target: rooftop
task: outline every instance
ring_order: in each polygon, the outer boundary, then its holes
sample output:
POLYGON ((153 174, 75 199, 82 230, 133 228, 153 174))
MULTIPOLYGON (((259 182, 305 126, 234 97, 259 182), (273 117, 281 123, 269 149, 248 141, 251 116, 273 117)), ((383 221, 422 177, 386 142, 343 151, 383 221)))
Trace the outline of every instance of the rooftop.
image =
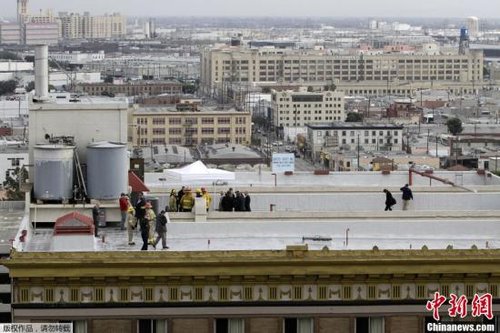
POLYGON ((351 122, 339 123, 341 122, 332 122, 334 123, 314 124, 307 124, 306 126, 309 128, 318 130, 339 129, 399 129, 403 130, 403 126, 399 125, 389 124, 371 124, 351 122))
POLYGON ((24 202, 16 202, 2 201, 0 204, 0 254, 7 254, 10 252, 11 244, 11 240, 14 239, 20 230, 21 222, 23 220, 23 216, 25 216, 24 206, 24 202))
MULTIPOLYGON (((446 218, 429 215, 425 218, 406 217, 403 211, 391 217, 382 217, 382 213, 371 219, 351 217, 336 218, 332 217, 324 219, 311 216, 303 216, 294 220, 266 218, 250 219, 243 217, 244 213, 214 213, 219 215, 236 214, 235 218, 219 219, 215 217, 208 222, 201 223, 183 222, 175 218, 183 213, 172 214, 172 222, 168 225, 167 242, 170 251, 206 251, 229 250, 283 250, 289 245, 307 244, 311 250, 319 250, 325 247, 335 250, 368 250, 376 246, 380 249, 421 249, 424 245, 431 249, 445 249, 450 245, 456 249, 469 249, 474 245, 481 249, 490 248, 500 248, 500 229, 496 220, 489 217, 478 218, 470 217, 458 219, 452 215, 446 218)), ((95 238, 95 251, 139 251, 142 245, 139 230, 135 231, 134 237, 135 245, 128 245, 126 231, 122 231, 117 227, 99 229, 100 238, 95 238)), ((31 252, 43 252, 50 251, 53 229, 38 229, 24 251, 31 252)), ((149 250, 154 250, 150 245, 149 250)))
POLYGON ((97 108, 102 109, 111 109, 115 110, 118 108, 123 109, 128 107, 128 100, 125 98, 118 98, 86 96, 77 96, 70 99, 66 97, 60 98, 54 98, 49 101, 41 103, 37 103, 31 102, 29 107, 30 111, 36 111, 49 109, 53 110, 62 109, 60 110, 73 109, 79 110, 82 109, 91 109, 93 110, 97 108))
POLYGON ((234 114, 236 113, 244 115, 249 114, 249 112, 241 111, 232 108, 230 109, 221 109, 217 107, 210 107, 202 106, 198 107, 198 111, 180 111, 176 109, 175 104, 174 106, 158 107, 148 107, 142 106, 138 107, 134 110, 134 114, 156 114, 160 113, 175 114, 192 114, 194 115, 204 113, 229 114, 234 114))

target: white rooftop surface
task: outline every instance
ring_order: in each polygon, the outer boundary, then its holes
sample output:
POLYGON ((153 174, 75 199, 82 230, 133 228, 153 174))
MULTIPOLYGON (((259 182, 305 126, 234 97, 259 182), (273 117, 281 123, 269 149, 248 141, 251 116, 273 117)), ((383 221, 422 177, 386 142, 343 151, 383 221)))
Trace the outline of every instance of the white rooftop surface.
MULTIPOLYGON (((332 250, 369 250, 376 246, 380 249, 420 249, 425 245, 430 249, 446 249, 450 244, 455 249, 469 249, 474 245, 481 249, 488 248, 500 248, 500 221, 494 218, 438 219, 417 219, 408 217, 398 219, 374 220, 363 218, 331 220, 327 221, 311 219, 304 221, 289 222, 264 220, 259 221, 205 222, 171 222, 168 226, 167 245, 171 248, 167 251, 204 251, 227 250, 272 250, 285 249, 287 245, 308 244, 310 250, 319 250, 326 246, 332 250), (303 237, 309 238, 318 237, 333 238, 325 241, 303 240, 303 237), (346 233, 348 229, 348 241, 346 246, 346 233)), ((115 227, 100 229, 100 239, 95 239, 97 251, 139 251, 142 245, 139 230, 135 231, 134 240, 137 245, 129 246, 127 242, 127 231, 122 231, 115 227), (104 243, 101 239, 104 234, 104 243)), ((27 245, 26 251, 41 252, 50 251, 50 245, 52 230, 44 229, 38 231, 27 245)), ((155 251, 161 251, 161 242, 155 251)), ((153 251, 152 245, 148 249, 153 251)))
POLYGON ((30 111, 35 111, 41 109, 65 109, 69 108, 74 109, 92 109, 97 107, 103 109, 126 108, 128 107, 128 99, 124 98, 113 98, 96 96, 80 96, 82 97, 75 98, 76 102, 69 101, 71 99, 61 98, 53 98, 46 102, 40 103, 30 103, 30 111))
MULTIPOLYGON (((296 172, 291 176, 287 176, 282 173, 278 173, 276 177, 276 182, 279 187, 326 187, 377 187, 381 188, 390 187, 400 187, 409 182, 409 171, 395 171, 388 175, 384 175, 380 172, 332 172, 328 175, 315 175, 311 172, 296 172)), ((500 185, 500 177, 494 176, 489 177, 482 175, 478 175, 475 171, 463 172, 441 171, 434 171, 433 175, 439 177, 447 179, 461 186, 481 186, 500 185)), ((261 172, 235 172, 235 180, 228 183, 229 187, 242 186, 254 186, 273 187, 275 184, 275 178, 270 171, 263 171, 261 172)), ((153 173, 145 173, 145 184, 151 188, 161 188, 166 186, 165 182, 160 180, 163 174, 153 173)), ((184 185, 205 186, 212 183, 192 181, 185 183, 177 183, 173 180, 169 179, 168 186, 174 188, 184 185)), ((429 187, 430 182, 429 178, 414 174, 413 177, 413 185, 418 186, 429 187)), ((433 187, 452 187, 432 179, 431 183, 433 187)))

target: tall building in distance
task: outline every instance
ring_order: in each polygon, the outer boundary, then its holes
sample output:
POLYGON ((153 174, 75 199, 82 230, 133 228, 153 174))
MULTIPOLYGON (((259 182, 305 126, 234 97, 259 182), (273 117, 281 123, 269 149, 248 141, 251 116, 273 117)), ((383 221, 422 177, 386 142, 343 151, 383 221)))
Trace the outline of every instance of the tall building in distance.
POLYGON ((23 23, 23 19, 27 14, 27 12, 28 0, 17 0, 17 19, 18 23, 23 23))
POLYGON ((479 34, 479 21, 478 17, 472 16, 467 18, 467 27, 469 32, 469 36, 473 39, 474 39, 478 38, 479 34))
POLYGON ((78 13, 72 13, 62 12, 58 14, 61 22, 61 37, 64 39, 103 39, 120 38, 126 35, 126 18, 118 13, 109 14, 111 15, 92 16, 87 11, 82 15, 78 13))
POLYGON ((310 50, 263 48, 250 48, 243 46, 223 46, 205 50, 201 56, 201 86, 207 93, 215 93, 228 85, 239 84, 270 86, 293 84, 322 86, 332 83, 347 94, 358 94, 376 96, 388 94, 399 94, 408 95, 413 90, 443 87, 454 92, 472 88, 473 82, 483 82, 482 64, 483 60, 482 52, 471 51, 466 54, 457 54, 440 53, 433 55, 417 52, 409 54, 388 53, 356 56, 332 54, 325 50, 310 50))
POLYGON ((30 45, 42 43, 52 45, 57 44, 60 39, 111 39, 124 37, 126 34, 126 18, 118 13, 107 14, 94 16, 87 12, 83 14, 62 12, 58 15, 54 15, 52 10, 41 11, 36 13, 30 13, 28 6, 28 0, 17 0, 17 24, 19 29, 19 33, 17 33, 10 22, 5 28, 3 23, 0 28, 5 36, 1 36, 0 43, 11 44, 21 44, 30 45))

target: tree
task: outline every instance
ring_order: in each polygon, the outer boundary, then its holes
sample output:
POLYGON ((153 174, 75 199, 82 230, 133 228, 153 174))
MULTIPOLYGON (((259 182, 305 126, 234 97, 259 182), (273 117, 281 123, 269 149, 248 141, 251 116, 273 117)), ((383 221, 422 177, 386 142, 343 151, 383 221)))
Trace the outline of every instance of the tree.
POLYGON ((270 94, 271 92, 271 88, 269 87, 263 87, 262 89, 262 93, 266 94, 270 94))
POLYGON ((35 88, 35 83, 34 81, 30 81, 26 86, 26 91, 29 92, 33 91, 35 88))
POLYGON ((336 90, 337 87, 336 86, 334 83, 330 83, 332 84, 326 85, 324 86, 324 90, 327 91, 332 91, 332 92, 336 90))
POLYGON ((349 112, 347 115, 345 122, 362 122, 363 120, 363 115, 357 112, 349 112))
POLYGON ((315 89, 311 86, 308 86, 307 89, 308 92, 313 92, 314 90, 315 89))
POLYGON ((8 200, 18 201, 24 199, 24 193, 20 190, 20 185, 24 180, 28 178, 28 171, 24 167, 20 168, 21 167, 16 167, 11 174, 11 172, 9 172, 3 184, 4 187, 7 191, 7 196, 8 200))
POLYGON ((450 118, 446 123, 449 132, 454 135, 460 134, 463 131, 462 122, 459 118, 450 118))
POLYGON ((20 60, 18 56, 14 53, 7 51, 0 51, 0 59, 7 60, 20 60))
MULTIPOLYGON (((33 91, 35 88, 35 83, 34 81, 30 81, 26 86, 26 91, 29 92, 33 91)), ((56 90, 56 89, 53 85, 49 84, 48 89, 50 91, 56 90)))
POLYGON ((0 81, 0 95, 15 93, 14 92, 17 86, 17 82, 14 80, 10 80, 8 81, 0 81))

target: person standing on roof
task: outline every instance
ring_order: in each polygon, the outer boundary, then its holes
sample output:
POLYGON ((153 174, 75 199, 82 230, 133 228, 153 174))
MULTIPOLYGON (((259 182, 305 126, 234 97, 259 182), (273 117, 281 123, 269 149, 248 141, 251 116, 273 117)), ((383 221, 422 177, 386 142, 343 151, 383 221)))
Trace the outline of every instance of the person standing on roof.
POLYGON ((396 203, 396 201, 392 194, 389 190, 385 189, 382 191, 386 194, 385 207, 385 211, 392 211, 392 205, 393 207, 396 203))
POLYGON ((135 245, 135 244, 134 240, 133 242, 134 232, 137 226, 137 220, 135 217, 135 211, 129 201, 128 212, 127 210, 128 215, 127 222, 128 244, 129 245, 135 245))
POLYGON ((148 243, 154 246, 155 237, 155 233, 156 225, 155 227, 156 219, 156 215, 150 202, 147 202, 145 206, 146 209, 145 214, 145 220, 147 220, 148 226, 148 243))
POLYGON ((177 204, 178 202, 176 189, 172 189, 170 194, 168 207, 168 211, 173 212, 177 212, 178 210, 177 204))
POLYGON ((142 193, 139 193, 138 198, 138 200, 135 207, 135 216, 137 220, 137 222, 140 226, 141 230, 141 237, 143 241, 143 245, 141 249, 142 250, 147 250, 148 248, 149 226, 148 222, 145 218, 146 210, 146 202, 142 193))
POLYGON ((120 226, 120 230, 125 230, 125 227, 127 218, 128 204, 129 206, 128 198, 125 193, 121 193, 121 195, 119 201, 120 210, 121 216, 120 226))
POLYGON ((212 198, 208 192, 205 187, 203 187, 201 188, 202 196, 205 200, 206 206, 206 211, 208 212, 211 205, 212 199, 212 198))
POLYGON ((177 198, 177 203, 178 211, 180 212, 182 211, 181 204, 181 200, 185 193, 185 186, 182 186, 181 190, 178 191, 177 198))
POLYGON ((163 249, 167 249, 169 248, 166 243, 167 222, 169 221, 168 213, 164 211, 161 211, 156 220, 156 228, 157 236, 156 240, 152 244, 155 249, 160 240, 162 241, 162 247, 163 249))
POLYGON ((406 185, 399 190, 403 192, 402 194, 403 206, 403 210, 408 210, 410 200, 413 200, 413 197, 411 189, 410 189, 408 184, 404 184, 406 185))
POLYGON ((180 210, 183 212, 191 212, 193 207, 194 207, 195 200, 193 196, 189 187, 188 187, 184 189, 185 193, 180 200, 180 210))
POLYGON ((99 217, 99 202, 96 202, 92 210, 92 213, 94 224, 95 237, 98 237, 99 217))
POLYGON ((250 207, 251 201, 251 199, 249 195, 248 191, 246 191, 244 192, 245 196, 245 211, 246 211, 250 212, 251 210, 251 205, 250 207))

